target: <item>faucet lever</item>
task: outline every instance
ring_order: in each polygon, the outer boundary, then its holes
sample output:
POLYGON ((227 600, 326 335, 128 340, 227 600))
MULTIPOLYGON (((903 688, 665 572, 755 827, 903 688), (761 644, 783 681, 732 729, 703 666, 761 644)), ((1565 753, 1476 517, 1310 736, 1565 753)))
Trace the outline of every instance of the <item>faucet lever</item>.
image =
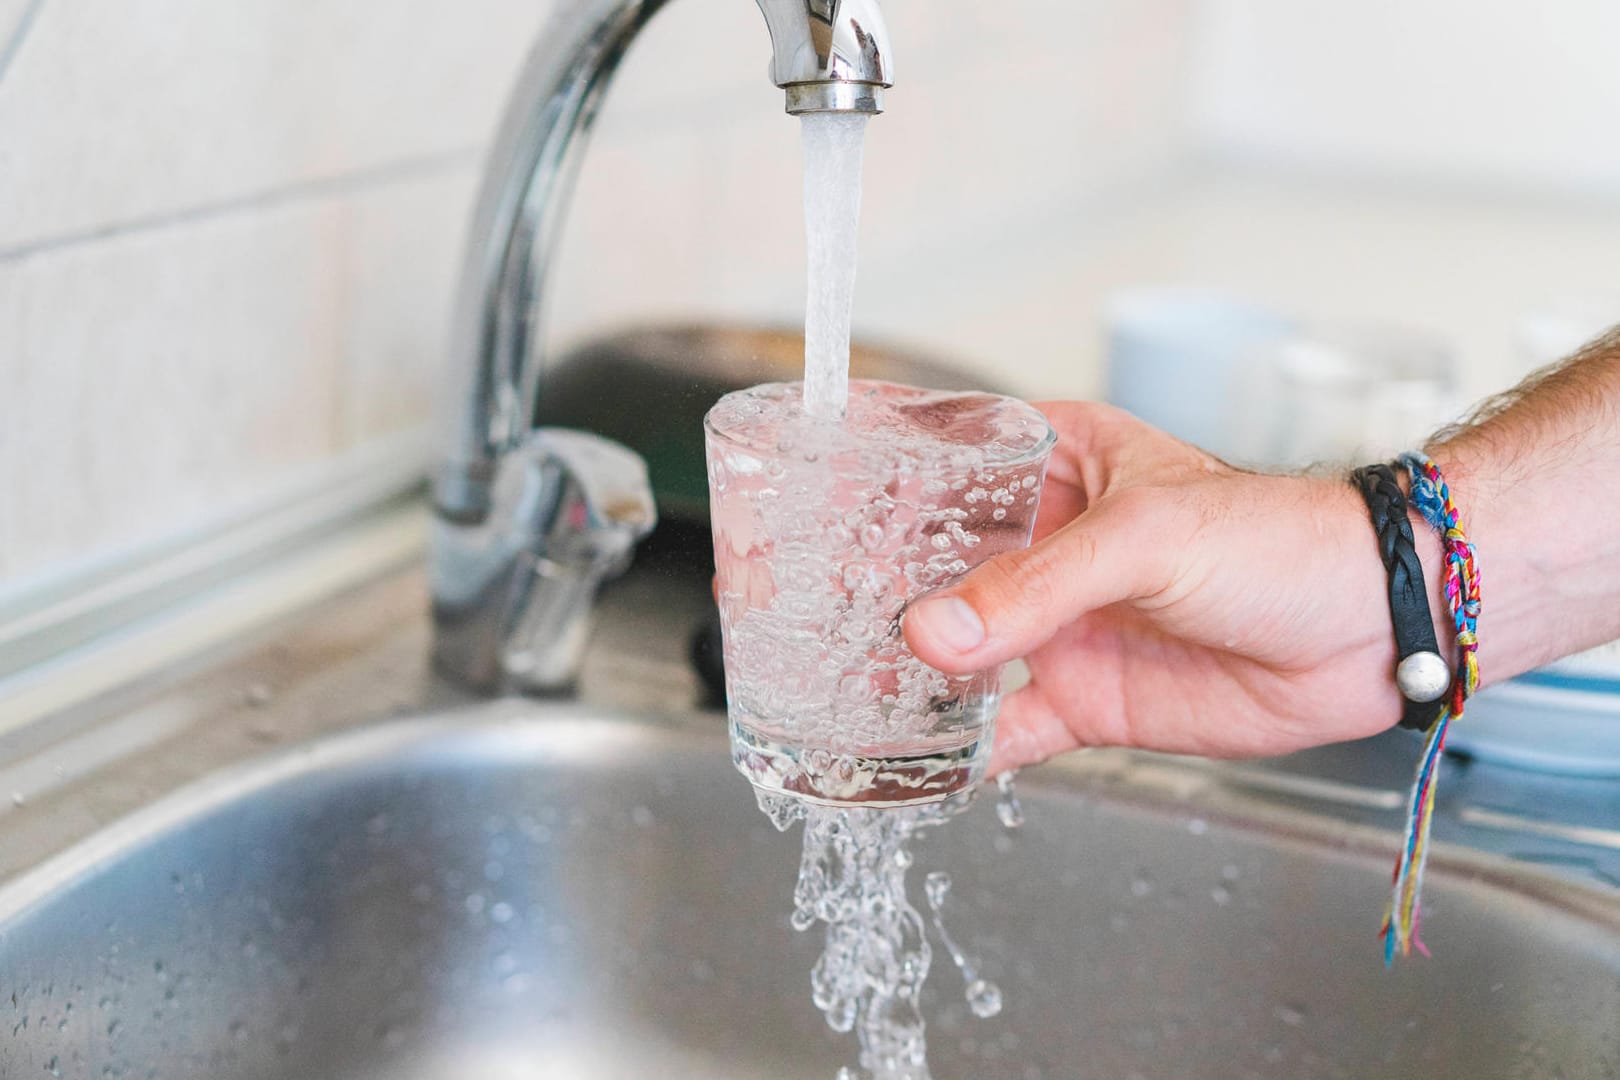
POLYGON ((440 519, 437 525, 433 613, 439 626, 434 659, 443 670, 481 688, 545 693, 569 689, 576 678, 589 632, 593 599, 602 582, 626 569, 636 545, 656 524, 656 512, 645 465, 640 456, 609 440, 577 430, 537 429, 500 460, 490 491, 495 511, 477 524, 440 519))

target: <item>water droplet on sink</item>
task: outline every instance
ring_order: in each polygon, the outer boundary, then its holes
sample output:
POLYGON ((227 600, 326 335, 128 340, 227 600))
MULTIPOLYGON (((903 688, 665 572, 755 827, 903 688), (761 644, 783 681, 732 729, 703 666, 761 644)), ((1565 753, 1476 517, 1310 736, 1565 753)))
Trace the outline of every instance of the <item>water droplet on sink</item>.
POLYGON ((1282 1003, 1273 1008, 1273 1015, 1282 1022, 1290 1026, 1300 1026, 1304 1021, 1307 1014, 1303 1007, 1288 1003, 1282 1003))
POLYGON ((1202 836, 1208 831, 1208 824, 1205 819, 1194 817, 1189 820, 1187 824, 1187 829, 1190 834, 1196 836, 1202 836))
POLYGON ((1140 899, 1151 895, 1154 890, 1154 883, 1151 877, 1144 872, 1138 872, 1133 878, 1130 884, 1130 891, 1132 896, 1140 899))
POLYGON ((469 914, 477 915, 483 912, 485 907, 485 897, 480 893, 472 893, 465 898, 464 905, 469 914))
POLYGON ((490 910, 490 917, 493 922, 504 925, 512 920, 515 913, 511 904, 503 900, 493 905, 490 910))
POLYGON ((1219 906, 1226 906, 1230 903, 1232 898, 1230 890, 1223 885, 1218 885, 1213 886, 1210 892, 1211 897, 1215 904, 1219 906))
POLYGON ((251 707, 262 708, 270 704, 273 698, 272 690, 264 683, 256 682, 246 686, 242 692, 242 701, 251 707))
POLYGON ((53 1077, 62 1077, 58 1057, 53 1055, 47 1062, 44 1069, 53 1077))
POLYGON ((11 798, 12 804, 16 807, 21 807, 25 805, 26 799, 22 792, 18 791, 11 794, 11 798))
POLYGON ((651 810, 643 805, 636 805, 631 812, 632 820, 637 827, 648 828, 654 823, 654 816, 651 810))

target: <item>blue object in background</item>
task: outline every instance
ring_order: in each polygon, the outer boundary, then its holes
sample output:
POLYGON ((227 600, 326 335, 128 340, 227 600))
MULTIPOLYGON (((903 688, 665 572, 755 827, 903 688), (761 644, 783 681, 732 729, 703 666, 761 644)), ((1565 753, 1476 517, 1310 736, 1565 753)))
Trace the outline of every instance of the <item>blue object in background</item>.
POLYGON ((1244 392, 1246 361, 1264 346, 1280 340, 1296 329, 1296 322, 1273 311, 1213 292, 1191 288, 1165 287, 1134 290, 1114 294, 1107 307, 1108 361, 1108 400, 1146 421, 1222 457, 1235 456, 1234 429, 1248 410, 1244 392))

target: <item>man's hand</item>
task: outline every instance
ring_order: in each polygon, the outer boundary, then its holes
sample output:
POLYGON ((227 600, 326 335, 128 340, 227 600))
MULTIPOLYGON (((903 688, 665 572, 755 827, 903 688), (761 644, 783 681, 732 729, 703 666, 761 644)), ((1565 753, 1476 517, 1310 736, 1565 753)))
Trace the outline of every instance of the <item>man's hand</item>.
MULTIPOLYGON (((1060 435, 1044 489, 1033 547, 997 557, 952 587, 915 602, 904 619, 905 636, 916 655, 943 671, 962 674, 1025 656, 1033 680, 1006 700, 999 719, 992 771, 1021 766, 1079 746, 1122 745, 1222 757, 1274 754, 1372 734, 1398 721, 1402 702, 1393 682, 1394 647, 1382 565, 1362 498, 1342 479, 1244 473, 1107 405, 1057 402, 1041 406, 1060 435)), ((1424 527, 1427 574, 1438 572, 1438 544, 1424 527)))

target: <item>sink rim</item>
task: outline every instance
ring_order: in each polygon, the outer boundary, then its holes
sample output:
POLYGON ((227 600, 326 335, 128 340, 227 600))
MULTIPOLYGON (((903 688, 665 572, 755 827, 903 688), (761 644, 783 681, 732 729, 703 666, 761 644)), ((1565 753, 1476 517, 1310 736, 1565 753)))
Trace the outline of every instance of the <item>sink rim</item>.
MULTIPOLYGON (((0 930, 95 875, 99 869, 214 812, 277 785, 420 751, 442 741, 520 736, 538 750, 536 761, 615 761, 629 745, 643 751, 666 743, 686 754, 699 742, 711 743, 717 763, 729 760, 720 713, 642 714, 583 703, 506 698, 389 719, 325 733, 218 767, 107 823, 0 885, 0 930)), ((1268 843, 1310 848, 1336 857, 1381 864, 1392 857, 1398 838, 1393 830, 1337 818, 1325 809, 1291 804, 1246 786, 1241 776, 1224 774, 1220 764, 1110 748, 1067 755, 1021 774, 1020 786, 1029 791, 1107 800, 1168 818, 1204 821, 1264 837, 1268 843)), ((1496 890, 1586 923, 1620 940, 1620 891, 1563 877, 1537 865, 1455 844, 1436 843, 1428 873, 1458 888, 1496 890)), ((1372 905, 1383 897, 1369 893, 1372 905)))

